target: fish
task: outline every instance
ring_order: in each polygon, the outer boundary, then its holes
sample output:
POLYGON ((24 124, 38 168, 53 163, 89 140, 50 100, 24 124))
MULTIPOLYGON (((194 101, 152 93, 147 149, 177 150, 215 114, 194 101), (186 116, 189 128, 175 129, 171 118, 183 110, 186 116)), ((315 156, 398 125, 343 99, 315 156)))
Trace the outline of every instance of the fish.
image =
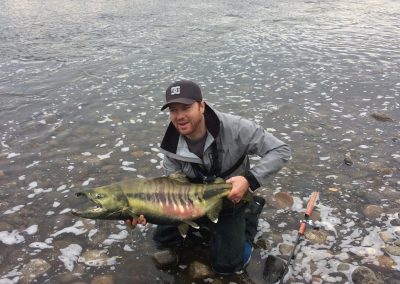
MULTIPOLYGON (((218 178, 212 183, 205 184, 201 183, 191 183, 181 172, 165 177, 128 179, 108 185, 80 191, 75 194, 79 197, 85 197, 96 206, 80 210, 72 209, 72 214, 80 217, 92 219, 119 220, 129 220, 127 219, 140 220, 141 215, 145 216, 147 222, 155 224, 176 224, 182 237, 186 237, 188 231, 190 227, 199 229, 199 225, 194 220, 207 216, 212 222, 217 223, 220 212, 222 208, 223 200, 230 192, 232 185, 225 182, 222 178, 218 178)), ((242 199, 249 202, 252 197, 249 191, 242 199)))

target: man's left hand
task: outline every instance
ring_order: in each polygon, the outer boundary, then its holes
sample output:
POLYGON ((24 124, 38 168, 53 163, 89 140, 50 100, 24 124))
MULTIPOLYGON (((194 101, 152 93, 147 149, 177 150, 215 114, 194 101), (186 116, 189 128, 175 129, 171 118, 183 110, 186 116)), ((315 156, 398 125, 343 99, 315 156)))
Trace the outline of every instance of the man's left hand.
POLYGON ((227 182, 225 183, 230 183, 232 184, 232 188, 227 198, 233 202, 234 203, 239 203, 247 191, 250 185, 246 178, 242 176, 234 176, 225 181, 227 182))

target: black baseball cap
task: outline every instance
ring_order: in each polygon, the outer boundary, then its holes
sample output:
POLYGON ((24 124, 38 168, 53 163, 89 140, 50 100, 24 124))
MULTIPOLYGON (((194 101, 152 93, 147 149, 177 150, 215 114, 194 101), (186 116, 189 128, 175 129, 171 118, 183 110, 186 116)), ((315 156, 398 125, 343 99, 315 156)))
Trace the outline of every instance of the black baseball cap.
POLYGON ((187 80, 182 80, 172 83, 167 89, 165 94, 166 100, 166 104, 160 109, 163 110, 169 106, 169 104, 174 103, 191 104, 195 102, 199 102, 203 100, 200 87, 195 83, 191 81, 187 80))

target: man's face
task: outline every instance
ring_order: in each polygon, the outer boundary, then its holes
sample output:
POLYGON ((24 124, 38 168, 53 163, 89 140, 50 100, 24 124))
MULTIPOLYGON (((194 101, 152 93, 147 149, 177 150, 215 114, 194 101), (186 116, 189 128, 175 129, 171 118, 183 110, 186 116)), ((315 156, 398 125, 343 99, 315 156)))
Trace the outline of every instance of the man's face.
POLYGON ((169 105, 170 120, 180 134, 188 137, 189 138, 193 138, 197 137, 199 133, 205 127, 204 120, 204 116, 205 104, 202 100, 202 102, 194 102, 193 104, 189 105, 178 103, 173 103, 169 105))

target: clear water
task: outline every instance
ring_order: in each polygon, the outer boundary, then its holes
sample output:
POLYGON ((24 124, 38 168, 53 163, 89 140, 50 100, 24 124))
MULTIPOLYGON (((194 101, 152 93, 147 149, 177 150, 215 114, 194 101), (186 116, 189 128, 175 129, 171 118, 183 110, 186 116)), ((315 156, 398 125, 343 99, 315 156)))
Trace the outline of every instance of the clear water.
POLYGON ((400 239, 400 186, 399 182, 400 142, 400 52, 400 2, 394 0, 344 1, 115 1, 5 0, 0 2, 0 214, 0 283, 16 283, 22 279, 24 265, 37 258, 47 261, 52 268, 32 282, 41 283, 71 283, 80 279, 87 282, 99 275, 111 276, 116 283, 191 283, 188 267, 193 259, 206 262, 207 252, 187 251, 177 269, 166 271, 155 268, 151 256, 155 249, 151 239, 152 226, 135 230, 131 235, 122 223, 107 221, 92 222, 73 217, 69 210, 78 204, 72 193, 80 188, 107 184, 128 177, 151 177, 161 175, 159 144, 168 121, 167 113, 161 112, 164 90, 172 81, 183 78, 195 80, 201 85, 207 101, 220 110, 242 115, 259 123, 290 145, 293 150, 293 160, 259 193, 269 199, 261 219, 259 236, 270 243, 268 250, 256 249, 247 277, 212 277, 203 281, 219 283, 262 283, 263 262, 269 253, 278 254, 279 243, 293 244, 301 214, 312 191, 320 191, 319 211, 322 229, 328 236, 324 244, 303 241, 288 277, 288 283, 351 283, 351 273, 359 265, 370 267, 385 281, 399 278, 400 257, 385 253, 381 232, 393 239, 400 239), (279 191, 289 192, 295 199, 293 207, 285 210, 273 208, 272 195, 279 191), (81 256, 87 251, 101 249, 107 254, 107 263, 85 263, 81 256), (380 122, 369 116, 376 111, 387 113, 394 121, 380 122), (364 212, 368 205, 378 205, 378 213, 373 217, 364 212), (348 167, 343 161, 348 152, 355 163, 348 167), (348 267, 341 271, 338 266, 345 263, 348 267))

